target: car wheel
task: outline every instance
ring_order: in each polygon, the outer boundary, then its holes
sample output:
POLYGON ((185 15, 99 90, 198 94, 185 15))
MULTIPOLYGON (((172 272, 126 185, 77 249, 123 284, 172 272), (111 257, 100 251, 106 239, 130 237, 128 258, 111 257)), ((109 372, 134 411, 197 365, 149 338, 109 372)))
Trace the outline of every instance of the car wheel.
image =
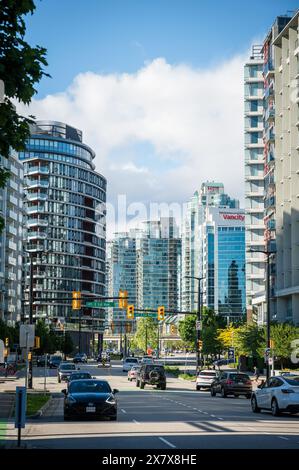
POLYGON ((70 421, 71 419, 71 417, 67 415, 64 415, 64 421, 70 421))
POLYGON ((239 396, 239 394, 234 394, 234 395, 237 399, 239 396))
POLYGON ((111 417, 110 418, 111 421, 116 421, 117 420, 117 416, 113 416, 111 417))
POLYGON ((222 398, 226 398, 227 396, 227 394, 223 386, 221 389, 221 396, 222 398))
POLYGON ((251 394, 247 394, 245 395, 246 399, 250 399, 251 398, 251 394))
POLYGON ((251 407, 253 412, 255 413, 259 413, 261 411, 257 404, 257 401, 255 396, 252 396, 251 401, 251 407))
POLYGON ((212 397, 215 397, 216 396, 216 392, 214 388, 212 386, 210 392, 212 397))
POLYGON ((141 381, 140 384, 140 389, 144 389, 145 385, 145 382, 141 381))
POLYGON ((61 383, 61 379, 59 377, 58 379, 58 383, 61 383))
POLYGON ((201 390, 201 387, 200 386, 196 386, 196 390, 199 391, 201 390))
POLYGON ((166 390, 166 383, 165 385, 161 385, 160 389, 162 390, 166 390))
POLYGON ((137 380, 136 381, 136 387, 139 387, 140 382, 137 380))
POLYGON ((271 403, 271 411, 273 416, 279 416, 280 414, 280 410, 276 399, 274 398, 271 403))

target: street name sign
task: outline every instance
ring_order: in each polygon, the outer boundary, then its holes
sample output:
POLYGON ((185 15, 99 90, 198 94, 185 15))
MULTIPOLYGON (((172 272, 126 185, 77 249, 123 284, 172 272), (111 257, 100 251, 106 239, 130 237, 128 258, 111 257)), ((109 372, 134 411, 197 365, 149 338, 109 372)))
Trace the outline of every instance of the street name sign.
POLYGON ((112 301, 95 301, 91 302, 86 302, 86 305, 84 306, 91 308, 98 308, 113 307, 117 307, 117 303, 112 301))

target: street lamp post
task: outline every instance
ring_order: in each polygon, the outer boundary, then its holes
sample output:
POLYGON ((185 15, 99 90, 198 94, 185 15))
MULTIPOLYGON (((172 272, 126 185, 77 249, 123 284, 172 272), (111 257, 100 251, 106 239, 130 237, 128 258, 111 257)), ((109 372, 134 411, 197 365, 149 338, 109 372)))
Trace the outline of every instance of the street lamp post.
MULTIPOLYGON (((266 257, 266 273, 267 281, 266 286, 267 284, 266 293, 267 310, 266 321, 266 331, 267 349, 270 349, 271 340, 270 327, 271 316, 270 313, 270 256, 275 253, 274 251, 260 250, 249 250, 250 253, 263 253, 266 257)), ((267 357, 266 368, 266 374, 267 380, 269 379, 270 375, 270 367, 268 358, 267 357)))
MULTIPOLYGON (((184 276, 187 278, 192 279, 196 279, 198 282, 198 298, 197 319, 197 323, 198 321, 200 326, 201 318, 201 297, 202 299, 201 290, 201 282, 204 278, 203 277, 189 276, 184 276)), ((198 371, 200 366, 200 355, 199 342, 201 338, 201 328, 197 328, 196 331, 196 371, 198 371)))

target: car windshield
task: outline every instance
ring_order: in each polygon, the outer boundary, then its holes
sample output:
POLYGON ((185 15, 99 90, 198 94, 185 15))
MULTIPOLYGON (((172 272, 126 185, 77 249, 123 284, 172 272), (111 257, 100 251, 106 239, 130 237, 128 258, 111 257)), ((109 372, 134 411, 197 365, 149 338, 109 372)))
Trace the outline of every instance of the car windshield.
POLYGON ((78 381, 75 381, 71 383, 70 388, 69 390, 71 394, 74 393, 111 393, 111 389, 108 383, 103 381, 97 381, 89 380, 87 381, 82 380, 78 381))
POLYGON ((76 370, 76 366, 73 364, 63 364, 60 366, 60 370, 76 370))
POLYGON ((54 356, 50 358, 52 359, 50 360, 55 361, 61 361, 61 358, 58 356, 54 356))
POLYGON ((205 372, 201 372, 197 375, 202 376, 215 376, 216 374, 216 372, 212 371, 209 371, 205 372))
POLYGON ((146 367, 146 370, 149 371, 156 370, 160 372, 164 372, 164 368, 163 366, 155 365, 150 365, 146 367))
POLYGON ((138 359, 136 358, 127 358, 125 361, 128 363, 137 363, 138 361, 138 359))
POLYGON ((286 382, 290 385, 299 386, 299 375, 297 376, 285 376, 283 377, 286 382))

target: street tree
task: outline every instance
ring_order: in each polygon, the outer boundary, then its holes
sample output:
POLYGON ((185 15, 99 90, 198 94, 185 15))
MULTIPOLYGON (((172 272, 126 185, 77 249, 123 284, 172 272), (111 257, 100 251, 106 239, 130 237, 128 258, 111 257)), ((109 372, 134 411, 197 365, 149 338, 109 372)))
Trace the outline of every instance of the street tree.
MULTIPOLYGON (((20 151, 24 150, 26 140, 30 135, 29 125, 32 120, 18 114, 14 105, 13 99, 24 104, 29 104, 36 91, 34 87, 41 79, 45 75, 50 76, 43 71, 43 66, 47 66, 46 55, 46 49, 40 46, 32 47, 25 41, 26 28, 24 18, 29 13, 33 14, 35 7, 34 0, 0 0, 0 79, 3 83, 5 96, 0 96, 0 155, 8 160, 11 150, 20 151)), ((9 175, 5 165, 0 165, 0 188, 4 188, 9 175)), ((4 218, 0 216, 0 234, 4 226, 4 218)))
POLYGON ((194 315, 186 315, 184 320, 180 321, 178 327, 179 333, 181 340, 192 348, 193 348, 196 342, 196 323, 197 317, 194 313, 194 315))
POLYGON ((147 336, 147 346, 153 349, 157 349, 158 345, 158 325, 156 320, 150 316, 146 318, 138 318, 137 323, 137 329, 135 334, 131 341, 131 348, 138 349, 145 351, 146 347, 145 341, 147 336))
MULTIPOLYGON (((289 362, 292 353, 291 342, 299 337, 299 328, 291 324, 287 323, 279 323, 275 324, 272 324, 270 328, 270 336, 274 343, 274 354, 280 361, 280 366, 282 370, 288 361, 289 362)), ((266 337, 266 330, 265 335, 266 337)))
POLYGON ((242 355, 251 356, 254 358, 258 358, 262 349, 265 348, 266 343, 265 342, 264 332, 262 328, 254 324, 244 324, 237 329, 234 339, 234 345, 238 354, 242 355))

